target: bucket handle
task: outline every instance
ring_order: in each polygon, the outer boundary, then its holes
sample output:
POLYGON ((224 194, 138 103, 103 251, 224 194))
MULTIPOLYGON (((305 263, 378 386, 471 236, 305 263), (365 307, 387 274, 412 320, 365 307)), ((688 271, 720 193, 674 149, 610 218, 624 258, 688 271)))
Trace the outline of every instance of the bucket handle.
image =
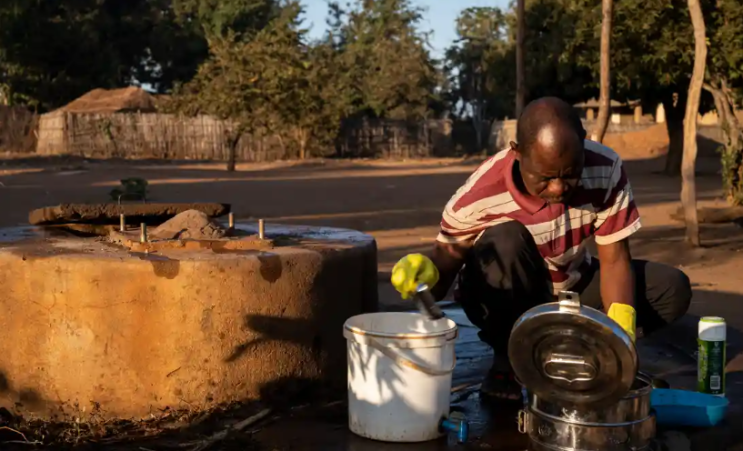
POLYGON ((453 372, 456 365, 456 357, 453 358, 451 368, 442 370, 432 368, 416 363, 394 351, 393 348, 384 346, 374 339, 368 336, 366 344, 379 351, 384 355, 394 361, 399 367, 407 367, 431 376, 441 376, 450 374, 453 372))

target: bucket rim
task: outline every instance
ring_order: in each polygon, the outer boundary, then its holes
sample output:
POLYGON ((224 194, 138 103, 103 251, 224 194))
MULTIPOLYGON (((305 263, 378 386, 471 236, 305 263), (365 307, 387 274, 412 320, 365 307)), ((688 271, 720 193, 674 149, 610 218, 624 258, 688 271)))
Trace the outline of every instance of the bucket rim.
POLYGON ((451 319, 446 317, 436 321, 446 320, 453 326, 442 331, 432 332, 398 333, 377 332, 365 330, 357 327, 351 326, 349 323, 350 320, 359 316, 363 316, 372 315, 380 313, 401 313, 409 315, 421 315, 417 313, 409 312, 376 312, 357 315, 348 319, 344 324, 344 330, 354 335, 364 336, 376 338, 408 340, 422 340, 446 337, 452 334, 458 335, 458 325, 451 319))

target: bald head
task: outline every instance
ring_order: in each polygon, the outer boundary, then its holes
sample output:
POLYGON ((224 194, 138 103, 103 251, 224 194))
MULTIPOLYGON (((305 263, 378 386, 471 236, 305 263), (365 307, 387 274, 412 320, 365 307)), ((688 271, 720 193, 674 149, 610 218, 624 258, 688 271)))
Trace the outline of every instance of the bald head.
POLYGON ((565 151, 575 147, 576 142, 580 143, 579 146, 582 150, 582 143, 586 136, 580 117, 572 106, 557 97, 544 97, 531 102, 526 106, 518 120, 517 129, 517 140, 519 150, 523 153, 530 153, 536 146, 542 150, 565 151))
POLYGON ((576 187, 583 168, 584 142, 586 134, 578 115, 571 105, 557 98, 545 97, 534 101, 527 105, 519 118, 517 126, 517 143, 511 143, 512 149, 517 152, 522 185, 528 193, 542 198, 552 203, 567 202, 576 187))

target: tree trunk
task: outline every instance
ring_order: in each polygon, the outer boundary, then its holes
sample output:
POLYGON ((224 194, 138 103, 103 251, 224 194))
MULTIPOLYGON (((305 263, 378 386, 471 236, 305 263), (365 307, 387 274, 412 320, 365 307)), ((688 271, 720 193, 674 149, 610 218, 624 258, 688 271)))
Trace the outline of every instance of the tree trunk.
POLYGON ((600 62, 600 93, 598 117, 596 127, 594 132, 595 138, 598 142, 603 142, 604 137, 609 124, 611 95, 611 66, 610 62, 611 58, 611 46, 612 12, 613 0, 602 0, 602 24, 601 39, 600 62))
POLYGON ((484 108, 483 107, 484 96, 483 89, 484 85, 483 80, 483 69, 482 54, 479 59, 473 60, 472 69, 472 77, 470 98, 474 100, 470 103, 471 109, 471 120, 476 140, 476 147, 472 153, 475 154, 482 152, 482 145, 481 126, 484 108))
POLYGON ((684 138, 682 172, 682 180, 681 201, 685 212, 686 232, 686 241, 697 248, 700 244, 699 229, 696 205, 695 176, 695 166, 697 154, 697 118, 702 88, 704 81, 707 55, 706 36, 704 19, 699 0, 688 0, 688 5, 694 32, 695 41, 694 64, 692 76, 689 88, 684 125, 684 138))
POLYGON ((525 0, 517 0, 517 37, 516 60, 516 119, 518 119, 525 105, 526 94, 525 79, 525 65, 524 61, 525 43, 525 0))
POLYGON ((687 94, 683 93, 678 95, 678 99, 665 98, 663 103, 666 114, 666 124, 669 141, 668 153, 666 158, 665 173, 671 176, 678 176, 681 171, 681 167, 684 144, 684 117, 686 104, 687 94))
POLYGON ((237 141, 235 141, 230 143, 229 156, 227 160, 227 172, 235 172, 235 167, 237 163, 237 141))
POLYGON ((300 128, 297 133, 297 139, 299 146, 300 160, 304 160, 308 157, 307 152, 307 144, 309 140, 309 134, 307 130, 300 128))
POLYGON ((242 136, 246 128, 242 125, 237 125, 234 130, 227 130, 227 134, 226 139, 228 146, 228 155, 227 168, 226 168, 228 172, 234 172, 236 168, 237 151, 237 147, 242 136))
MULTIPOLYGON (((724 135, 724 147, 721 157, 723 182, 726 199, 735 206, 743 205, 743 131, 734 111, 734 102, 727 91, 727 84, 722 77, 722 82, 716 82, 704 85, 704 89, 712 94, 719 119, 719 123, 724 135)), ((713 79, 718 78, 713 75, 713 79)))
POLYGON ((228 140, 229 149, 228 150, 228 157, 227 168, 226 168, 228 172, 234 172, 236 168, 236 159, 237 145, 239 141, 239 135, 237 138, 233 138, 228 140))

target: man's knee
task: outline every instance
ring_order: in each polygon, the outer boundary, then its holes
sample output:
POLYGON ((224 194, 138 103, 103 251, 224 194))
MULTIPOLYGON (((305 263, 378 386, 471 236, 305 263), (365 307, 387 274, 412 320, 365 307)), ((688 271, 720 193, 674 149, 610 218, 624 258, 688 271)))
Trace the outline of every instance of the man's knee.
POLYGON ((477 241, 474 247, 475 252, 481 256, 496 255, 501 259, 511 259, 536 249, 532 235, 524 225, 517 221, 511 221, 493 226, 487 229, 477 241))
POLYGON ((692 297, 692 292, 691 283, 687 275, 677 268, 670 268, 668 276, 668 288, 667 295, 669 300, 668 305, 668 312, 666 312, 666 321, 672 322, 684 316, 689 309, 692 297))

